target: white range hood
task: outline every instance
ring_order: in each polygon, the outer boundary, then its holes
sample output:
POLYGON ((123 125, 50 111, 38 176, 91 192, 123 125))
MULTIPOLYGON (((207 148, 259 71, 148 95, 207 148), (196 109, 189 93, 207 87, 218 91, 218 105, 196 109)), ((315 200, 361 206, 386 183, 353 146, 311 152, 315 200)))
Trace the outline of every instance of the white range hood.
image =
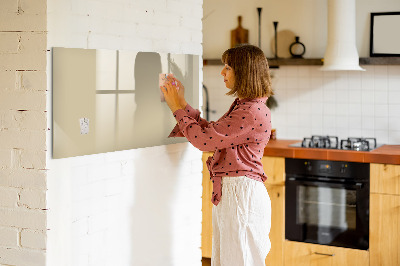
POLYGON ((356 21, 355 17, 356 13, 356 8, 355 0, 328 0, 328 40, 327 47, 325 52, 323 65, 319 70, 328 71, 353 70, 362 71, 366 71, 359 66, 359 57, 356 46, 356 21))

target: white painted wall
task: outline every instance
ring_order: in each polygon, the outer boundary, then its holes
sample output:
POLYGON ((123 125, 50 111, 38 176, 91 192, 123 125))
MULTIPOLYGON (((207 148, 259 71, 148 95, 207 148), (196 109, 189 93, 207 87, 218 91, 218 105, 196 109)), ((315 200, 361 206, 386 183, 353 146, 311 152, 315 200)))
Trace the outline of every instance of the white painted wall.
MULTIPOLYGON (((48 151, 48 226, 47 265, 67 266, 78 265, 201 265, 201 194, 202 170, 201 153, 187 143, 53 160, 48 151)), ((48 48, 57 46, 66 47, 152 51, 202 55, 202 0, 120 0, 116 1, 72 0, 48 0, 48 48)), ((48 57, 48 87, 51 88, 51 57, 48 57)), ((51 128, 51 92, 48 96, 49 127, 51 128)), ((47 137, 49 147, 51 147, 51 130, 47 137)))
MULTIPOLYGON (((336 135, 340 138, 355 137, 376 137, 378 142, 384 144, 400 144, 400 66, 389 66, 367 65, 364 72, 341 71, 337 72, 321 72, 318 66, 282 66, 278 69, 272 69, 274 91, 279 107, 272 111, 272 124, 277 130, 277 137, 283 139, 300 139, 314 135, 336 135)), ((243 27, 250 29, 250 43, 257 45, 258 23, 257 6, 263 6, 263 28, 268 30, 263 31, 262 49, 268 57, 273 54, 267 44, 273 36, 272 20, 280 20, 278 29, 290 29, 300 36, 307 48, 306 57, 323 57, 326 44, 326 17, 321 15, 326 11, 326 1, 311 1, 307 0, 297 1, 286 0, 282 1, 229 1, 215 1, 205 0, 203 25, 204 35, 204 58, 220 58, 223 51, 229 48, 230 42, 229 30, 236 28, 236 16, 243 15, 243 27)), ((369 12, 400 11, 400 2, 396 0, 372 0, 364 1, 358 0, 357 5, 357 47, 361 57, 369 57, 369 12)), ((208 88, 210 95, 210 109, 217 112, 210 115, 210 120, 216 120, 225 112, 232 102, 232 98, 225 96, 226 90, 220 73, 222 66, 205 66, 203 82, 208 88)))
MULTIPOLYGON (((221 54, 230 46, 230 31, 237 27, 237 16, 242 15, 242 26, 249 30, 249 43, 258 45, 258 15, 257 8, 262 7, 261 18, 261 47, 268 58, 274 55, 273 51, 274 33, 273 21, 279 21, 277 31, 292 31, 295 35, 300 36, 300 41, 304 43, 306 47, 306 53, 304 56, 308 58, 320 58, 324 56, 327 38, 327 0, 252 0, 248 1, 234 0, 204 0, 203 36, 204 54, 204 58, 220 58, 221 54)), ((370 12, 400 11, 400 2, 397 0, 356 0, 356 39, 357 47, 360 57, 369 57, 370 12)))

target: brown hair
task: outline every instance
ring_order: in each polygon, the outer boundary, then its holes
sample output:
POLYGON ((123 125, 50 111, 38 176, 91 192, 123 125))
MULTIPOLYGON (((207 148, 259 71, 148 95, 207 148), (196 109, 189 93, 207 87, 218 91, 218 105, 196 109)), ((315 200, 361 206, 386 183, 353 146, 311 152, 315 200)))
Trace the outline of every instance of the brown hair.
POLYGON ((229 91, 226 95, 233 95, 240 98, 250 98, 252 99, 262 97, 268 97, 274 94, 271 87, 271 80, 269 70, 268 62, 262 50, 255 46, 246 44, 247 45, 242 45, 226 50, 223 54, 221 59, 223 63, 228 65, 234 70, 235 80, 234 88, 229 91))

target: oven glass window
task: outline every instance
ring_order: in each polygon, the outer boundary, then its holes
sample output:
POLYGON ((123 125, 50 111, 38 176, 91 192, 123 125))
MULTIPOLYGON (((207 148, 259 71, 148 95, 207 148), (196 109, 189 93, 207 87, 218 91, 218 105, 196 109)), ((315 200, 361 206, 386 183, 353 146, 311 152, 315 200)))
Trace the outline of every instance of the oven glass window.
POLYGON ((317 187, 309 186, 298 186, 297 197, 298 209, 297 222, 299 224, 303 224, 342 229, 356 229, 356 191, 342 188, 317 187))

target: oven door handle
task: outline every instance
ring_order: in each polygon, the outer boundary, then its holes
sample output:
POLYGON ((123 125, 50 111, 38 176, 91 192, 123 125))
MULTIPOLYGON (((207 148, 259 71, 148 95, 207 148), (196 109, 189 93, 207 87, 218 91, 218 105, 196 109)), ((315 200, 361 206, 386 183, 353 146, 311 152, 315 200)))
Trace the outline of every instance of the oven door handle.
POLYGON ((326 181, 316 180, 314 181, 306 180, 302 178, 293 177, 289 177, 288 176, 287 181, 291 182, 295 182, 306 185, 314 185, 312 186, 321 185, 329 185, 329 184, 342 186, 347 188, 356 189, 360 189, 363 187, 363 183, 361 182, 355 182, 357 183, 351 182, 344 182, 326 181))

